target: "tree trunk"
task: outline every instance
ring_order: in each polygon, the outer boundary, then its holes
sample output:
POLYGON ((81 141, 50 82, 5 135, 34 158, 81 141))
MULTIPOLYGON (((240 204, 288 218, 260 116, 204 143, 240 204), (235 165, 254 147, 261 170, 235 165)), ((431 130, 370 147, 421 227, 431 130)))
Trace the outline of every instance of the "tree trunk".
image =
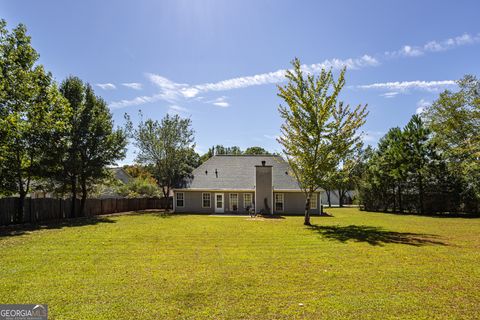
POLYGON ((331 192, 330 190, 326 190, 327 198, 327 200, 329 208, 331 208, 331 192))
POLYGON ((88 193, 88 192, 85 180, 84 182, 83 180, 81 184, 82 192, 80 208, 80 212, 79 216, 82 217, 86 216, 85 215, 85 211, 86 201, 88 193))
POLYGON ((400 184, 398 187, 398 196, 399 212, 402 213, 403 213, 402 195, 402 189, 400 184))
POLYGON ((306 200, 305 209, 305 214, 304 225, 310 226, 311 225, 310 218, 310 196, 309 194, 306 200))
POLYGON ((170 188, 171 187, 167 186, 165 191, 165 187, 162 187, 162 191, 165 199, 166 199, 166 209, 165 207, 166 212, 169 212, 170 208, 170 203, 169 198, 170 188))
POLYGON ((24 210, 25 204, 26 193, 22 191, 22 192, 19 193, 19 201, 17 210, 16 215, 14 219, 15 223, 22 223, 23 221, 24 210))
POLYGON ((76 215, 76 205, 77 191, 76 176, 73 176, 71 180, 71 192, 72 198, 71 207, 70 218, 74 218, 76 215))
POLYGON ((421 173, 418 177, 419 189, 419 197, 420 213, 423 214, 424 214, 424 196, 423 179, 421 173))
POLYGON ((344 191, 343 189, 338 189, 339 201, 339 207, 343 207, 344 191))
POLYGON ((397 213, 397 208, 396 203, 397 205, 396 195, 397 197, 396 193, 396 189, 394 185, 393 190, 393 212, 396 213, 397 213))

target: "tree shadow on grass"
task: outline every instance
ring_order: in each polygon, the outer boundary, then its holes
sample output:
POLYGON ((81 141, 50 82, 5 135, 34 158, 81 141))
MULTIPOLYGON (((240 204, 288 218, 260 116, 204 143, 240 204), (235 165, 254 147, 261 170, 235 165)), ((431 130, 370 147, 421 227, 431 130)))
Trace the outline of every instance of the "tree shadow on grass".
POLYGON ((152 209, 148 209, 146 210, 140 210, 127 214, 131 216, 142 215, 150 215, 155 217, 164 218, 171 218, 174 214, 171 212, 166 212, 165 210, 161 209, 162 210, 152 209))
POLYGON ((0 238, 24 235, 33 231, 49 229, 60 229, 74 227, 80 227, 90 225, 94 225, 104 223, 115 223, 116 221, 106 217, 95 216, 93 217, 87 217, 67 219, 61 220, 57 220, 45 222, 40 222, 36 224, 28 224, 18 225, 4 226, 0 227, 0 238))
POLYGON ((394 212, 370 211, 372 212, 376 212, 395 215, 406 216, 417 216, 421 217, 442 218, 451 218, 472 219, 478 219, 480 218, 480 214, 478 213, 467 213, 457 212, 449 213, 451 212, 441 213, 425 213, 423 214, 419 213, 401 212, 403 213, 398 212, 394 212))
POLYGON ((447 244, 441 241, 437 240, 438 236, 430 234, 409 233, 401 232, 389 231, 379 227, 369 226, 358 226, 354 225, 344 226, 325 226, 313 225, 308 228, 316 232, 326 239, 339 241, 344 243, 350 240, 357 242, 366 242, 373 246, 382 246, 389 243, 415 246, 436 245, 446 246, 447 244))

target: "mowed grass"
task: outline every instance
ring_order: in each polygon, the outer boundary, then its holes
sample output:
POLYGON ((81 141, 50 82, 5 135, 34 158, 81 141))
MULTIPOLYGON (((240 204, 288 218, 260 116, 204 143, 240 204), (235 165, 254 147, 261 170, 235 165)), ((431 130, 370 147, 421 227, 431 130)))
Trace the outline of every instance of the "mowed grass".
POLYGON ((59 225, 44 229, 0 236, 0 303, 45 303, 49 305, 50 319, 205 319, 398 319, 478 319, 480 315, 480 219, 420 217, 361 212, 356 209, 327 209, 333 217, 313 217, 314 228, 303 227, 301 217, 287 217, 283 219, 251 219, 244 217, 213 217, 198 215, 182 215, 164 216, 152 213, 106 217, 98 220, 80 220, 69 226, 59 225))

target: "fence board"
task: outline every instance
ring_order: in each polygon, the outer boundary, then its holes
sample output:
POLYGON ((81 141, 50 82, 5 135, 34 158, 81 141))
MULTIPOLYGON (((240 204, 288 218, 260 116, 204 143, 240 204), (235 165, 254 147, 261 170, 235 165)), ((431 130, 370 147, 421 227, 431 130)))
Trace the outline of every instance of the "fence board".
MULTIPOLYGON (((85 205, 85 215, 90 216, 115 213, 120 212, 134 211, 150 209, 163 209, 173 200, 170 198, 140 198, 124 199, 111 198, 107 199, 87 199, 85 205)), ((37 198, 27 198, 25 201, 23 216, 23 223, 32 223, 64 219, 71 217, 71 208, 72 204, 71 199, 37 198)), ((17 197, 10 197, 8 198, 0 198, 0 225, 8 225, 14 223, 14 217, 19 204, 17 197)), ((76 216, 79 216, 81 202, 78 198, 76 201, 76 216)))

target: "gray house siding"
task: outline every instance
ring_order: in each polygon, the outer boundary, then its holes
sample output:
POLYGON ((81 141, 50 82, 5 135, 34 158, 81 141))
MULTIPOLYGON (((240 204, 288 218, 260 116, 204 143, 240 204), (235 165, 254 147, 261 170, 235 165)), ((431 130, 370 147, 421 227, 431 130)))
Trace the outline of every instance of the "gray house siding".
POLYGON ((175 207, 175 212, 180 213, 215 213, 215 194, 220 193, 224 193, 224 213, 247 213, 246 209, 244 206, 244 194, 248 193, 252 194, 252 199, 254 202, 254 192, 238 191, 227 192, 223 191, 183 191, 175 191, 174 201, 175 207), (238 194, 238 210, 234 212, 230 210, 230 194, 238 194), (211 198, 211 204, 209 208, 202 208, 203 201, 202 194, 209 193, 211 198), (176 206, 177 193, 184 193, 184 206, 180 207, 176 206))
MULTIPOLYGON (((207 191, 175 191, 174 201, 176 213, 198 213, 211 214, 215 212, 215 193, 224 193, 224 213, 234 213, 243 214, 247 213, 244 203, 244 194, 248 193, 252 194, 252 200, 256 199, 254 191, 249 192, 243 191, 228 191, 230 192, 222 191, 209 192, 207 191), (238 210, 235 212, 230 210, 230 194, 234 193, 238 194, 238 210), (211 204, 209 208, 202 208, 202 193, 211 193, 211 204), (184 206, 180 207, 176 206, 177 194, 183 192, 184 194, 184 206)), ((301 192, 278 192, 284 195, 284 211, 275 211, 275 203, 271 204, 275 214, 283 215, 284 214, 304 214, 305 200, 304 194, 301 192)), ((320 195, 318 198, 317 209, 311 209, 311 215, 319 214, 320 202, 320 195)))
POLYGON ((211 196, 211 208, 202 208, 202 193, 205 192, 200 192, 194 191, 196 192, 186 191, 176 191, 174 194, 174 198, 175 212, 184 213, 209 213, 213 212, 213 207, 214 203, 213 194, 211 196), (184 207, 177 207, 177 194, 184 192, 184 207))
MULTIPOLYGON (((305 210, 305 197, 303 192, 278 192, 279 193, 283 193, 284 199, 284 211, 274 211, 275 214, 304 214, 305 210)), ((310 212, 313 215, 321 213, 319 209, 320 207, 320 194, 317 197, 317 209, 311 209, 310 212)), ((274 192, 274 202, 275 200, 275 195, 277 192, 274 192)), ((275 202, 274 205, 275 207, 275 202)))

